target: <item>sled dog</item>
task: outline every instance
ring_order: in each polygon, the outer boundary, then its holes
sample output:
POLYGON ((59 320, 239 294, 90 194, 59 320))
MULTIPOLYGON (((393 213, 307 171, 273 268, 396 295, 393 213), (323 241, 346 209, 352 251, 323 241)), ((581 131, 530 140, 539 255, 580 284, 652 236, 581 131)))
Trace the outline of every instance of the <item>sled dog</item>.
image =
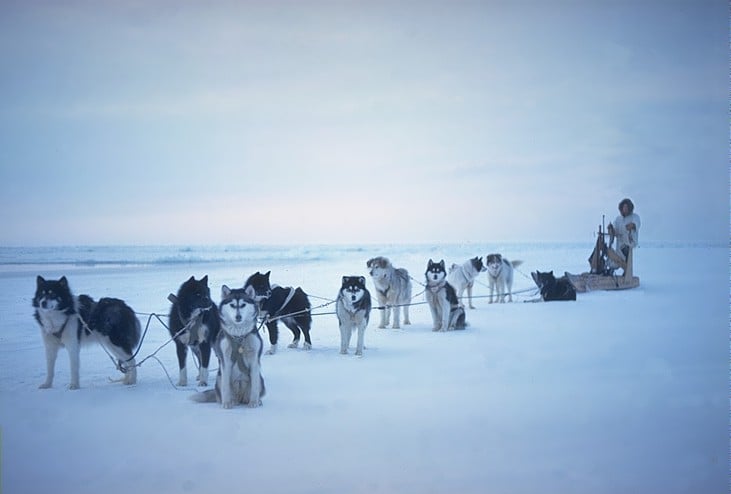
POLYGON ((447 275, 443 259, 438 263, 433 262, 430 258, 425 274, 426 282, 425 299, 429 306, 432 315, 433 323, 433 331, 444 331, 456 329, 464 329, 466 326, 466 320, 464 308, 459 303, 454 289, 446 280, 447 275))
POLYGON ((281 287, 270 283, 270 271, 264 274, 257 272, 249 277, 244 285, 245 289, 252 288, 255 300, 259 303, 261 317, 272 318, 266 322, 270 343, 270 348, 266 353, 271 355, 276 353, 278 341, 278 321, 281 317, 281 321, 293 332, 293 342, 287 347, 298 348, 302 333, 305 341, 302 347, 306 350, 310 350, 312 345, 310 335, 312 320, 310 311, 311 307, 307 294, 301 288, 281 287))
POLYGON ((117 359, 119 368, 125 373, 122 382, 127 385, 136 383, 137 372, 133 354, 140 340, 140 323, 133 311, 124 301, 114 298, 103 298, 96 302, 87 295, 73 296, 65 275, 58 280, 47 280, 38 275, 36 290, 32 303, 35 309, 34 316, 40 327, 46 355, 46 379, 39 387, 43 389, 50 388, 53 383, 56 359, 60 348, 65 347, 69 355, 71 379, 68 388, 79 389, 80 350, 81 344, 97 342, 102 345, 117 359))
POLYGON ((508 302, 512 302, 512 288, 514 273, 514 268, 522 264, 522 261, 509 261, 500 254, 489 254, 486 258, 490 294, 489 297, 489 303, 493 303, 493 294, 497 290, 496 302, 505 303, 505 296, 507 292, 508 302))
POLYGON ((387 306, 381 310, 381 316, 379 328, 385 328, 390 324, 391 312, 393 310, 393 323, 392 328, 396 329, 400 328, 401 305, 404 309, 404 324, 409 326, 409 305, 411 298, 412 286, 408 271, 403 268, 394 268, 389 259, 385 257, 380 256, 367 260, 367 267, 372 278, 376 291, 376 295, 380 306, 387 306))
POLYGON ((464 307, 463 298, 463 294, 466 288, 468 299, 468 304, 469 308, 474 309, 472 301, 472 291, 475 278, 482 272, 486 270, 481 257, 475 257, 467 261, 460 265, 456 264, 452 264, 447 277, 448 283, 455 289, 459 301, 464 307))
POLYGON ((364 335, 369 319, 371 308, 371 298, 366 286, 365 278, 361 276, 343 276, 341 288, 336 299, 336 314, 338 319, 341 339, 340 354, 347 354, 352 333, 357 330, 357 338, 356 355, 362 355, 364 347, 364 335))
POLYGON ((176 296, 168 297, 172 302, 169 318, 169 331, 175 342, 179 367, 179 386, 187 386, 187 351, 189 346, 198 361, 200 366, 197 381, 198 386, 206 386, 208 379, 208 370, 210 361, 211 347, 217 336, 220 328, 220 321, 217 307, 211 299, 208 284, 208 275, 197 281, 193 275, 180 286, 176 296))
POLYGON ((545 272, 536 271, 531 273, 532 278, 540 290, 541 298, 545 301, 576 301, 576 291, 574 287, 566 276, 560 278, 556 278, 553 271, 545 272))
POLYGON ((259 311, 258 304, 253 297, 253 289, 231 289, 223 284, 221 291, 221 300, 219 307, 221 326, 213 346, 219 361, 219 368, 216 378, 215 388, 193 396, 194 400, 199 402, 218 401, 226 410, 241 403, 251 408, 261 406, 261 398, 265 396, 266 391, 261 371, 261 356, 263 345, 262 339, 258 332, 257 323, 259 311))

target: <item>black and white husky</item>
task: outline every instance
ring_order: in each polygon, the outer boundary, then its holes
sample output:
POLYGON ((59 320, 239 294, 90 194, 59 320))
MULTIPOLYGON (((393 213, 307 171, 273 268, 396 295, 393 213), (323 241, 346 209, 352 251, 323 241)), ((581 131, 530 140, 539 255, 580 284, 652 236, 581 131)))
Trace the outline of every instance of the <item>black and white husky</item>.
POLYGON ((193 400, 201 402, 217 401, 226 409, 242 404, 252 407, 259 407, 266 391, 261 371, 261 357, 263 345, 262 339, 258 332, 257 323, 259 312, 258 304, 254 299, 253 289, 231 289, 223 284, 219 309, 221 326, 213 346, 219 361, 219 367, 214 390, 208 390, 193 396, 193 400))
POLYGON ((566 276, 556 278, 553 271, 545 272, 536 271, 531 273, 532 278, 540 290, 541 298, 544 301, 576 301, 576 291, 574 287, 566 276))
POLYGON ((189 346, 197 358, 200 366, 197 381, 198 386, 207 386, 212 341, 216 339, 220 326, 220 322, 217 307, 211 299, 208 284, 208 275, 198 281, 192 276, 180 286, 176 296, 168 297, 173 302, 169 316, 169 332, 174 338, 179 366, 179 386, 187 386, 187 351, 189 346))
POLYGON ((340 354, 347 354, 353 331, 357 331, 357 338, 356 355, 362 355, 364 347, 364 335, 369 319, 371 308, 371 298, 366 286, 365 278, 361 276, 343 276, 341 286, 336 301, 336 314, 338 319, 341 338, 340 354))
POLYGON ((46 280, 38 275, 36 290, 32 303, 35 309, 34 316, 40 326, 46 354, 46 379, 39 387, 43 389, 52 387, 56 360, 60 348, 65 347, 69 355, 71 379, 68 388, 79 389, 80 350, 81 344, 95 342, 101 344, 118 360, 118 366, 125 374, 122 380, 123 384, 135 384, 137 375, 133 354, 140 340, 140 323, 132 309, 121 300, 114 298, 103 298, 96 302, 88 295, 73 296, 65 276, 57 280, 46 280))
POLYGON ((500 254, 488 254, 486 259, 490 290, 489 303, 493 303, 493 295, 497 290, 496 302, 505 303, 506 292, 508 297, 508 301, 512 303, 512 287, 514 275, 514 268, 522 264, 522 261, 509 261, 500 254))
POLYGON ((400 315, 402 305, 404 310, 404 325, 410 325, 409 304, 411 300, 412 286, 408 271, 403 268, 395 268, 387 257, 378 256, 367 261, 367 267, 374 284, 379 305, 385 307, 381 312, 381 319, 378 328, 386 328, 390 323, 391 314, 393 310, 393 323, 392 328, 396 329, 400 328, 400 315))
POLYGON ((464 308, 460 305, 454 289, 447 281, 447 275, 444 260, 437 263, 430 259, 425 273, 426 283, 425 298, 431 311, 433 322, 433 331, 444 331, 456 329, 464 329, 466 326, 466 321, 464 308))
POLYGON ((461 304, 463 301, 463 295, 466 288, 467 291, 469 308, 474 309, 472 302, 472 291, 475 280, 480 273, 486 270, 481 257, 476 257, 466 261, 462 265, 452 264, 448 274, 447 279, 450 284, 455 290, 461 304))
POLYGON ((266 353, 271 355, 276 353, 278 341, 278 320, 280 319, 293 333, 293 342, 287 347, 296 349, 299 345, 300 337, 304 335, 304 350, 310 350, 312 345, 310 336, 310 332, 312 320, 310 311, 311 307, 307 294, 299 287, 295 288, 289 287, 272 286, 270 282, 270 271, 264 274, 257 272, 249 277, 244 285, 244 289, 253 288, 255 300, 259 303, 261 317, 269 318, 266 324, 269 335, 270 348, 266 353))

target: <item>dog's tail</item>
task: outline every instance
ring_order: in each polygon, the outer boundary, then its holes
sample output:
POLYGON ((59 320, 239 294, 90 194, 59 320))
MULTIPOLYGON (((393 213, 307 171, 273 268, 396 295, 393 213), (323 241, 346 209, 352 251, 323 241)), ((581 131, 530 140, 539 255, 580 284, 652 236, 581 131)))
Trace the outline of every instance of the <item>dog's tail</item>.
POLYGON ((215 389, 209 389, 202 392, 198 392, 190 396, 190 399, 195 402, 201 403, 205 403, 216 402, 217 398, 215 389))
POLYGON ((515 260, 511 262, 511 263, 513 267, 517 267, 524 263, 523 262, 522 260, 515 260))

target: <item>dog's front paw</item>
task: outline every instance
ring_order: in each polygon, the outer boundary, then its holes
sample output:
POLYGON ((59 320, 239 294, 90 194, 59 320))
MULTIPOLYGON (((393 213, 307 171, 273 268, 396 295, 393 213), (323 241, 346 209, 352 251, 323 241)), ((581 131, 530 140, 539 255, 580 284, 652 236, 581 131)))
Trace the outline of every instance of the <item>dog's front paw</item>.
POLYGON ((45 382, 40 385, 39 385, 38 389, 48 389, 52 387, 52 383, 50 382, 45 382))
POLYGON ((68 389, 71 390, 75 390, 80 389, 80 385, 77 383, 71 383, 68 385, 68 389))
POLYGON ((348 350, 346 349, 341 349, 340 352, 341 355, 346 355, 348 354, 348 350))
POLYGON ((290 344, 289 343, 288 348, 292 348, 294 349, 298 348, 298 346, 299 342, 294 342, 290 344))
POLYGON ((222 402, 222 407, 225 409, 229 409, 233 408, 234 404, 232 400, 229 400, 222 402))
POLYGON ((305 342, 303 346, 303 349, 306 350, 311 350, 312 346, 310 343, 305 342))
POLYGON ((262 404, 261 400, 255 399, 257 400, 252 400, 246 405, 250 408, 257 408, 261 406, 262 404))

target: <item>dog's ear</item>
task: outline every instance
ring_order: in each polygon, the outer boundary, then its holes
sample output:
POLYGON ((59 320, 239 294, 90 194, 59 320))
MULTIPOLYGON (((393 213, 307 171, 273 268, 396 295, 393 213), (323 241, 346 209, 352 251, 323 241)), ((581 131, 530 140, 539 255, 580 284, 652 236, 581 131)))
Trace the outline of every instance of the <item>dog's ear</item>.
POLYGON ((207 285, 208 283, 208 275, 206 275, 200 280, 203 284, 207 285))
POLYGON ((349 277, 347 276, 343 276, 342 279, 342 284, 343 286, 347 284, 349 277))
POLYGON ((222 299, 228 298, 231 292, 230 288, 227 285, 223 284, 221 290, 221 295, 222 299))
POLYGON ((439 264, 442 269, 444 270, 446 269, 445 266, 445 261, 442 259, 439 264))
POLYGON ((271 273, 271 270, 269 271, 267 271, 264 275, 264 276, 268 281, 271 273))
POLYGON ((358 279, 360 284, 363 284, 361 285, 365 286, 365 278, 362 276, 361 275, 358 279))
POLYGON ((36 280, 37 282, 37 288, 39 288, 45 283, 45 279, 41 276, 39 275, 36 280))
POLYGON ((59 281, 62 287, 67 288, 68 288, 68 282, 66 277, 64 276, 63 275, 59 281))
POLYGON ((250 298, 251 300, 255 300, 256 294, 256 292, 253 286, 250 285, 246 287, 244 291, 245 291, 246 296, 250 298))
POLYGON ((374 259, 372 258, 368 260, 366 264, 368 268, 370 268, 374 261, 374 259))

